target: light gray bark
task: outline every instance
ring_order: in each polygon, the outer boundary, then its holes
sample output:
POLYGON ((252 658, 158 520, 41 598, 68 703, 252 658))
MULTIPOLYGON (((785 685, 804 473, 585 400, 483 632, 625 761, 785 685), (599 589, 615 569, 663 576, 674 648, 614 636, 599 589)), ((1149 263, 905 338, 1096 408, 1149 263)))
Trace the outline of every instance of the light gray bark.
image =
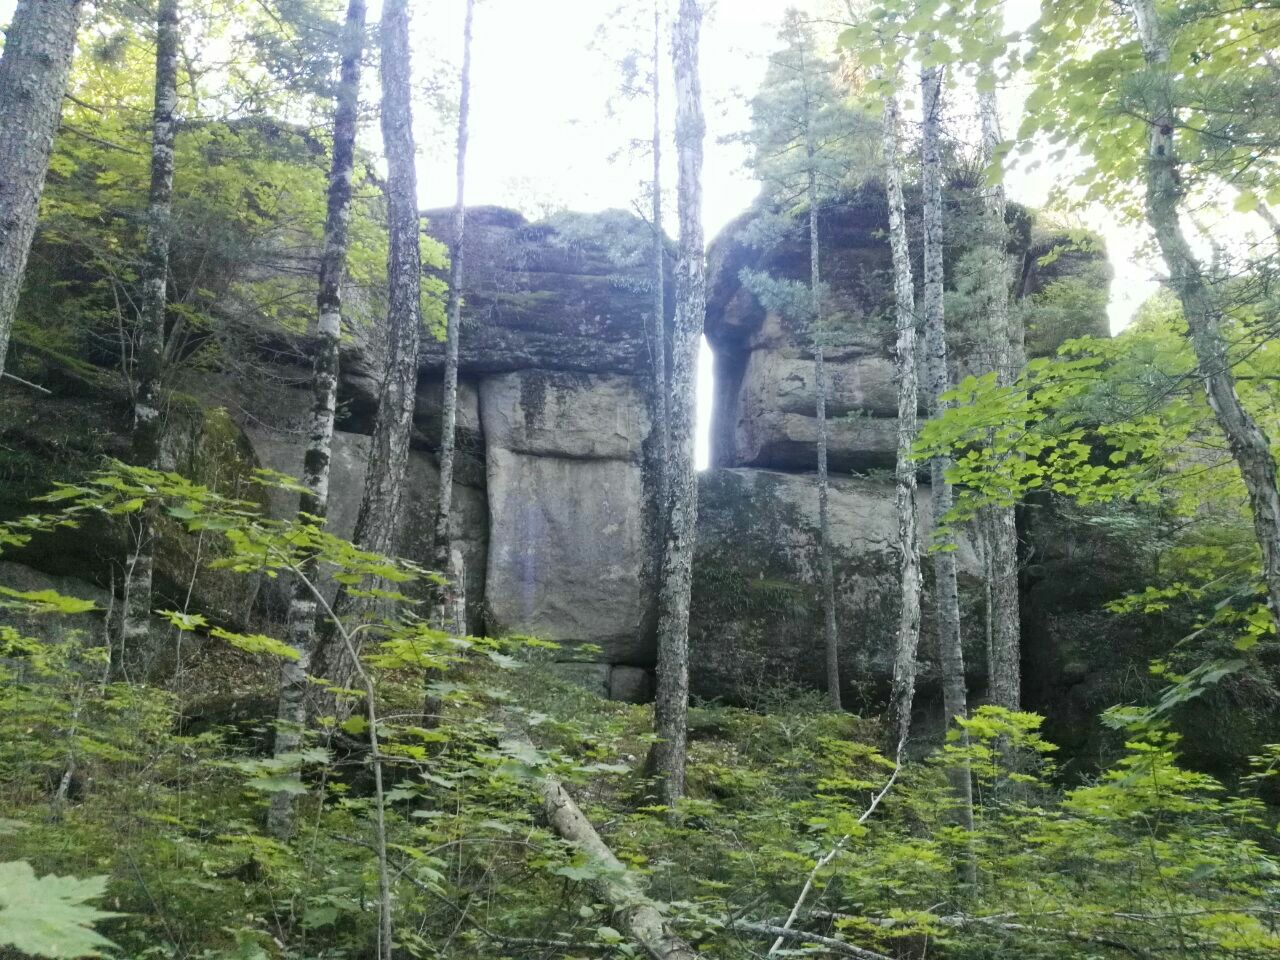
MULTIPOLYGON (((595 895, 611 907, 620 929, 641 946, 652 960, 697 960, 699 954, 672 930, 657 904, 646 896, 634 875, 617 858, 557 778, 548 774, 541 782, 540 792, 545 816, 556 834, 573 845, 602 870, 589 883, 595 895)), ((526 736, 509 729, 509 737, 523 745, 532 746, 526 736)))
POLYGON ((18 0, 0 58, 0 375, 3 371, 11 332, 28 256, 36 227, 38 210, 73 56, 82 7, 80 0, 18 0))
MULTIPOLYGON (((943 69, 931 66, 921 71, 922 119, 922 181, 924 236, 923 259, 923 297, 927 390, 930 416, 938 417, 947 407, 941 398, 950 389, 944 308, 943 228, 941 138, 943 69)), ((937 456, 930 463, 934 545, 933 566, 944 715, 948 726, 957 718, 967 717, 967 695, 960 623, 954 536, 942 525, 953 504, 953 493, 946 475, 951 459, 937 456)), ((957 819, 965 829, 972 829, 972 784, 967 766, 951 766, 946 773, 957 800, 957 819)))
POLYGON ((1237 393, 1226 341, 1221 329, 1221 310, 1183 231, 1179 209, 1184 190, 1178 175, 1179 164, 1174 140, 1177 118, 1168 90, 1170 82, 1169 47, 1152 0, 1133 0, 1132 9, 1157 100, 1148 123, 1149 149, 1146 168, 1146 212, 1169 273, 1169 284, 1179 298, 1208 401, 1242 475, 1251 506, 1256 537, 1261 550, 1263 574, 1273 617, 1280 621, 1280 493, 1277 489, 1277 471, 1268 436, 1244 407, 1237 393))
MULTIPOLYGON (((300 495, 299 516, 322 522, 327 514, 331 454, 339 374, 343 279, 347 263, 353 174, 366 13, 365 0, 349 0, 343 35, 339 80, 335 101, 333 148, 328 184, 326 220, 317 297, 317 335, 312 378, 312 403, 302 479, 306 492, 300 495)), ((289 642, 300 655, 296 661, 287 660, 282 664, 274 756, 279 756, 298 750, 306 720, 306 698, 316 631, 317 603, 307 581, 315 581, 316 563, 308 560, 294 584, 288 616, 289 642)), ((294 794, 284 791, 272 795, 266 824, 275 837, 286 838, 294 832, 294 794)))
POLYGON ((688 628, 697 501, 694 444, 696 409, 696 368, 705 315, 704 237, 702 221, 702 172, 705 129, 698 64, 702 10, 698 0, 681 0, 674 28, 674 49, 678 183, 679 252, 675 280, 676 305, 670 390, 670 469, 659 602, 657 686, 655 713, 656 742, 653 757, 664 803, 673 804, 684 795, 688 698, 688 628))
MULTIPOLYGON (((923 113, 922 136, 922 173, 924 236, 923 259, 923 301, 926 365, 926 393, 930 415, 937 417, 946 408, 941 398, 950 388, 944 310, 942 174, 941 152, 942 68, 928 67, 921 72, 923 113)), ((963 656, 961 644, 954 538, 942 525, 953 505, 953 493, 945 474, 951 465, 948 457, 936 457, 930 462, 931 471, 935 591, 943 681, 944 708, 948 721, 967 714, 963 656)))
MULTIPOLYGON (((995 506, 988 508, 988 570, 991 628, 991 658, 988 668, 990 702, 1014 711, 1021 708, 1020 662, 1020 607, 1018 587, 1018 539, 1014 506, 995 506)), ((982 281, 984 317, 981 335, 986 342, 991 366, 1003 387, 1015 383, 1025 362, 1021 323, 1010 318, 1009 299, 1012 280, 1007 249, 1006 198, 1002 179, 987 188, 984 194, 982 281)), ((995 162, 1001 137, 995 92, 979 93, 984 161, 989 164, 995 162)))
POLYGON ((899 145, 899 116, 896 94, 885 98, 883 128, 883 148, 894 279, 896 331, 896 371, 898 379, 898 428, 895 479, 895 506, 898 522, 901 603, 887 725, 887 739, 904 744, 908 738, 915 685, 921 618, 921 597, 922 585, 916 504, 917 468, 910 455, 918 429, 918 379, 916 367, 916 318, 913 280, 906 227, 899 145))
POLYGON ((665 287, 665 240, 662 223, 663 200, 662 195, 662 167, 661 87, 660 82, 662 65, 661 48, 662 17, 660 0, 655 0, 651 87, 653 119, 652 140, 652 193, 651 197, 652 245, 652 284, 651 349, 653 405, 656 419, 655 448, 657 502, 662 506, 659 512, 664 513, 669 489, 670 409, 666 362, 665 287))
MULTIPOLYGON (((177 82, 179 43, 179 16, 177 0, 160 0, 157 10, 154 96, 152 126, 150 183, 141 276, 142 293, 134 359, 132 457, 137 465, 153 468, 159 467, 163 428, 162 407, 169 252, 172 229, 172 202, 176 132, 177 82)), ((124 670, 124 656, 149 642, 154 558, 154 514, 148 507, 131 518, 119 638, 112 650, 118 670, 124 670)))
POLYGON ((466 0, 456 156, 456 196, 453 217, 447 312, 447 333, 443 389, 438 506, 434 534, 435 564, 437 571, 447 576, 448 584, 441 590, 435 618, 440 627, 460 635, 466 635, 465 600, 460 568, 454 569, 455 553, 450 529, 456 438, 458 365, 459 361, 465 219, 465 180, 470 99, 471 47, 474 0, 466 0))

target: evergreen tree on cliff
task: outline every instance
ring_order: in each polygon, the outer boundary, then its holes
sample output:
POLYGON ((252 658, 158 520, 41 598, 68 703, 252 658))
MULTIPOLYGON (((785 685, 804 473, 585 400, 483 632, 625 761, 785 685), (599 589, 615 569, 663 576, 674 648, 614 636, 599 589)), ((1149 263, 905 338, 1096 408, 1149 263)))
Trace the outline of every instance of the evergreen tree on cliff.
POLYGON ((688 701, 688 635, 697 498, 694 447, 696 408, 696 366, 705 313, 704 235, 702 221, 702 173, 705 130, 699 72, 699 48, 702 13, 700 0, 681 0, 673 31, 676 109, 677 197, 679 232, 675 287, 675 317, 670 384, 671 442, 669 453, 670 469, 659 602, 657 692, 655 710, 654 766, 664 803, 675 804, 684 794, 688 701))
MULTIPOLYGON (((326 219, 319 274, 316 335, 312 380, 312 401, 302 477, 306 492, 300 495, 299 512, 302 517, 321 524, 327 516, 331 454, 335 420, 339 374, 343 279, 346 271, 361 74, 365 39, 366 6, 364 0, 350 0, 343 31, 339 80, 336 92, 332 151, 326 201, 326 219)), ((281 673, 275 751, 277 757, 298 750, 306 717, 305 697, 315 639, 317 606, 310 584, 300 577, 294 585, 289 611, 289 641, 299 655, 297 660, 284 660, 281 673)), ((293 793, 282 791, 272 795, 267 825, 274 836, 287 837, 293 832, 293 793)), ((310 562, 303 566, 303 576, 314 582, 317 564, 310 562)))
POLYGON ((0 59, 0 375, 3 371, 16 308, 37 219, 38 208, 73 57, 82 7, 80 0, 18 0, 0 59))
POLYGON ((459 363, 465 221, 465 181, 470 101, 471 46, 474 0, 466 0, 456 151, 456 194, 450 243, 450 264, 446 310, 447 330, 443 391, 438 505, 434 531, 435 566, 438 572, 448 575, 448 583, 442 590, 435 617, 440 627, 462 635, 466 633, 465 601, 462 565, 455 561, 450 523, 451 519, 456 436, 458 367, 459 363))
POLYGON ((744 272, 743 280, 768 309, 779 312, 785 320, 807 327, 813 356, 815 414, 817 422, 816 462, 819 511, 819 547, 818 564, 828 696, 832 709, 841 709, 839 649, 829 518, 828 443, 828 390, 825 350, 830 337, 824 306, 826 297, 821 277, 820 207, 839 180, 846 164, 851 132, 858 121, 845 108, 835 85, 836 64, 820 55, 808 22, 797 10, 788 12, 781 35, 784 47, 772 57, 764 92, 753 100, 753 166, 773 201, 785 211, 780 223, 767 218, 754 241, 766 246, 780 241, 791 226, 790 211, 803 211, 807 238, 809 274, 807 283, 793 282, 754 272, 744 272))
MULTIPOLYGON (((163 388, 167 300, 176 132, 177 83, 179 48, 179 12, 177 0, 159 0, 156 21, 155 83, 152 130, 150 183, 141 276, 142 300, 136 339, 133 408, 132 456, 136 464, 154 469, 160 466, 163 427, 161 394, 163 388)), ((148 509, 130 517, 124 593, 118 638, 112 652, 116 670, 123 669, 125 655, 147 640, 149 634, 154 556, 154 518, 148 509)))

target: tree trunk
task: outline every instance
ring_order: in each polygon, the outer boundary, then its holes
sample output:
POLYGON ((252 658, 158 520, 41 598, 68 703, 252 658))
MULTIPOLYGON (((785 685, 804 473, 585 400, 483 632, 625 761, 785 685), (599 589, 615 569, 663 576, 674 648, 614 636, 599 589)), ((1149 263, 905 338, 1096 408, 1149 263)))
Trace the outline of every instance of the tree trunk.
POLYGON ((460 569, 455 569, 453 542, 450 528, 456 440, 457 392, 460 340, 465 219, 465 179, 470 93, 471 45, 474 0, 466 0, 456 157, 456 196, 454 209, 447 309, 447 336, 443 387, 438 506, 434 534, 435 563, 437 571, 447 576, 449 582, 442 588, 435 617, 440 628, 462 635, 467 633, 463 587, 460 569))
MULTIPOLYGON (((660 514, 664 514, 668 496, 670 469, 667 452, 671 449, 670 426, 670 402, 667 381, 665 307, 665 240, 662 223, 662 142, 660 80, 661 64, 661 3, 655 0, 651 82, 653 117, 652 142, 652 194, 651 198, 652 242, 652 284, 651 349, 653 409, 657 421, 655 435, 656 488, 660 514)), ((660 540, 666 541, 661 527, 658 532, 660 540)))
MULTIPOLYGON (((164 367, 166 306, 172 212, 179 42, 178 0, 161 0, 157 8, 155 74, 150 182, 141 282, 142 294, 135 358, 132 446, 132 457, 136 465, 159 468, 163 428, 161 395, 164 367)), ((118 642, 112 648, 117 673, 124 670, 126 653, 146 645, 149 638, 154 556, 154 511, 148 507, 130 518, 128 554, 118 642)))
MULTIPOLYGON (((943 70, 937 66, 921 70, 923 115, 922 132, 922 179, 924 234, 923 265, 927 392, 930 416, 937 417, 946 409, 941 397, 950 389, 944 309, 942 170, 940 146, 943 87, 943 70)), ((954 536, 942 525, 953 504, 952 488, 945 475, 950 466, 950 458, 936 457, 930 462, 934 546, 933 558, 944 715, 948 726, 958 717, 967 717, 967 694, 960 624, 954 536)), ((972 783, 967 766, 948 767, 948 778, 957 799, 957 820, 967 829, 972 829, 972 783)))
MULTIPOLYGON (((664 918, 658 904, 646 896, 632 872, 620 862, 558 779, 551 774, 541 780, 540 789, 544 814, 554 832, 579 850, 601 870, 589 883, 594 894, 613 909, 615 919, 625 933, 641 946, 652 960, 696 960, 700 956, 684 940, 674 933, 664 918)), ((503 720, 507 739, 525 749, 533 749, 531 740, 510 716, 503 720)))
POLYGON ((364 491, 353 540, 364 550, 390 555, 395 553, 408 460, 416 391, 421 324, 420 289, 421 267, 420 226, 417 202, 416 155, 412 114, 412 80, 408 0, 387 0, 383 7, 381 25, 382 130, 388 169, 386 188, 390 242, 388 269, 388 359, 374 426, 364 491))
POLYGON ((1240 469, 1251 506, 1256 537, 1261 550, 1263 575, 1273 616, 1280 623, 1280 493, 1277 489, 1277 472, 1268 437, 1242 404, 1236 390, 1226 341, 1220 327, 1220 309, 1182 230, 1179 207, 1183 195, 1174 140, 1176 119, 1174 107, 1168 95, 1170 53, 1152 0, 1133 0, 1133 11, 1148 68, 1158 75, 1156 88, 1162 98, 1149 122, 1149 151, 1146 169, 1147 216, 1161 250, 1169 275, 1169 283, 1180 300, 1209 404, 1240 469))
POLYGON ((885 98, 883 146, 894 278, 896 330, 896 371, 898 378, 898 427, 895 478, 895 506, 898 523, 901 605, 887 726, 887 740, 902 744, 908 738, 916 675, 916 662, 921 620, 921 572, 916 503, 917 469, 911 455, 918 428, 918 393, 916 363, 916 322, 913 281, 906 226, 899 148, 899 118, 896 94, 885 98))
MULTIPOLYGON (((1020 601, 1018 589, 1018 539, 1014 506, 995 506, 988 508, 989 581, 991 628, 991 660, 988 665, 990 702, 1014 711, 1020 709, 1020 601)), ((987 343, 991 367, 1003 387, 1015 383, 1025 362, 1020 322, 1011 321, 1009 306, 1011 279, 1007 249, 1006 200, 1002 179, 984 192, 983 269, 982 285, 985 321, 981 335, 987 343)), ((984 160, 988 165, 997 161, 997 148, 1001 140, 996 95, 990 91, 979 95, 984 160)))
MULTIPOLYGON (((386 192, 389 241, 388 276, 387 356, 367 463, 365 484, 352 540, 360 549, 389 556, 396 554, 415 405, 421 328, 420 282, 421 278, 420 226, 417 204, 416 159, 412 114, 412 79, 408 0, 388 0, 383 4, 380 28, 381 46, 381 124, 388 169, 386 192)), ((348 651, 338 644, 334 624, 325 624, 319 634, 312 671, 345 688, 357 665, 350 663, 348 651)), ((362 616, 370 602, 354 596, 341 586, 332 606, 335 618, 344 619, 362 616)))
POLYGON ((673 804, 683 796, 687 731, 688 687, 688 631, 697 499, 694 447, 697 360, 705 315, 704 245, 701 180, 705 131, 698 66, 701 11, 699 0, 681 0, 674 33, 678 183, 679 252, 675 282, 676 307, 670 392, 671 434, 669 488, 664 529, 664 548, 659 599, 657 691, 655 710, 656 743, 654 749, 654 763, 664 803, 673 804))
MULTIPOLYGON (((339 81, 335 101, 333 150, 328 185, 324 244, 320 263, 317 302, 317 342, 313 364, 311 417, 301 480, 307 492, 300 494, 299 518, 322 524, 327 514, 331 454, 339 373, 343 278, 346 271, 353 174, 366 13, 365 0, 350 0, 344 28, 339 81)), ((303 566, 303 576, 295 579, 288 617, 289 639, 300 658, 282 664, 274 756, 280 756, 298 750, 306 720, 306 695, 316 632, 317 602, 305 579, 316 580, 316 564, 312 560, 303 566)), ((286 839, 294 831, 293 794, 283 790, 272 795, 267 824, 272 835, 286 839)))
POLYGON ((27 259, 36 227, 38 209, 73 57, 82 7, 80 0, 18 0, 0 60, 0 375, 3 370, 27 259))
POLYGON ((818 220, 818 202, 811 125, 806 104, 806 122, 809 160, 808 179, 812 341, 813 341, 817 426, 817 473, 819 508, 819 568, 822 597, 828 699, 831 707, 838 711, 842 709, 838 637, 835 608, 834 578, 830 542, 828 465, 828 426, 826 414, 826 380, 823 339, 825 334, 822 306, 818 220))

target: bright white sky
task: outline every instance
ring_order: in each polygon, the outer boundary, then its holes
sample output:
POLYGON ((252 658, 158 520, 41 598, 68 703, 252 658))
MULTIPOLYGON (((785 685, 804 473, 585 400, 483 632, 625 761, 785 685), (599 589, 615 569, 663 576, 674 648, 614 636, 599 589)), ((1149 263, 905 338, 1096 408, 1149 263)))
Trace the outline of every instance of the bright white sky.
MULTIPOLYGON (((643 173, 624 153, 628 140, 648 135, 644 105, 637 116, 607 119, 605 107, 617 84, 617 72, 594 42, 597 27, 617 5, 617 0, 478 0, 473 45, 473 85, 467 202, 512 205, 533 216, 550 209, 592 210, 633 206, 643 173)), ((761 81, 780 17, 797 0, 714 0, 703 29, 702 72, 707 121, 704 219, 709 240, 752 201, 758 188, 743 168, 743 147, 722 141, 747 125, 747 101, 761 81)), ((1083 216, 1084 223, 1103 233, 1116 274, 1112 295, 1112 328, 1119 331, 1156 287, 1156 269, 1138 250, 1142 233, 1097 209, 1083 216)), ((415 52, 419 72, 450 68, 459 61, 463 0, 433 0, 415 4, 415 52)), ((452 131, 434 130, 425 106, 420 112, 420 194, 424 207, 447 206, 454 201, 452 131)), ((1043 204, 1056 177, 1049 171, 1030 173, 1013 169, 1009 181, 1010 197, 1035 207, 1043 204)), ((705 465, 707 428, 710 417, 710 355, 704 348, 700 405, 699 462, 705 465)), ((1037 16, 1038 0, 1010 0, 1005 9, 1010 28, 1027 25, 1037 16)), ((1006 130, 1016 129, 1022 91, 1003 91, 1006 130)), ((0 23, 8 22, 15 0, 0 0, 0 23)), ((378 1, 370 3, 370 20, 378 16, 378 1)), ((821 0, 799 0, 803 7, 821 0)))

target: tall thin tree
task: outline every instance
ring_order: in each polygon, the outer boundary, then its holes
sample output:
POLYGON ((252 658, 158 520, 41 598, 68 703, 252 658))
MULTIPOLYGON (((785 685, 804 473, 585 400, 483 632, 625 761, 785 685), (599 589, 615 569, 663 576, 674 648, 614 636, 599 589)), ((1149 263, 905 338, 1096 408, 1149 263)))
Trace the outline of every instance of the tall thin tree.
POLYGON ((659 602, 657 692, 655 707, 656 742, 653 756, 664 802, 674 805, 684 794, 688 699, 688 634, 697 498, 694 446, 696 414, 696 366, 705 317, 704 231, 702 221, 702 173, 705 130, 699 72, 699 50, 702 10, 699 0, 681 0, 673 32, 676 106, 677 195, 679 248, 675 279, 675 313, 670 390, 671 430, 670 469, 659 602))
MULTIPOLYGON (((923 304, 928 408, 931 416, 939 416, 947 407, 942 397, 950 388, 944 308, 943 221, 941 134, 943 91, 943 68, 929 65, 921 71, 922 117, 922 191, 924 234, 923 257, 923 304)), ((953 491, 946 475, 950 465, 949 457, 934 457, 930 463, 933 531, 932 558, 942 678, 944 712, 947 724, 967 715, 967 695, 959 609, 954 535, 945 524, 953 505, 953 491)))
MULTIPOLYGON (((985 511, 987 531, 985 557, 988 570, 991 636, 988 691, 991 703, 1013 710, 1021 708, 1020 643, 1020 604, 1018 588, 1018 538, 1014 506, 992 506, 985 511)), ((1010 388, 1017 379, 1025 362, 1021 321, 1011 317, 1009 306, 1011 278, 1007 248, 1006 199, 1003 178, 992 179, 983 192, 981 307, 983 315, 979 335, 1000 385, 1010 388)), ((982 135, 982 158, 989 168, 999 162, 998 151, 1001 139, 997 100, 994 90, 985 90, 978 95, 982 135)))
POLYGON ((455 563, 451 528, 452 494, 456 443, 457 399, 462 295, 465 219, 465 183, 471 80, 471 48, 474 0, 466 0, 456 153, 456 191, 451 240, 448 298, 446 306, 447 332, 442 405, 438 504, 434 530, 435 565, 438 572, 447 573, 448 583, 441 591, 436 616, 439 625, 460 634, 466 634, 465 596, 461 565, 455 563))
POLYGON ((353 539, 362 549, 385 554, 394 553, 399 532, 415 402, 421 331, 421 254, 412 105, 412 68, 408 0, 385 0, 381 20, 382 131, 388 170, 386 188, 390 244, 388 267, 388 357, 373 432, 364 490, 353 539))
POLYGON ((3 374, 9 341, 30 248, 35 232, 39 205, 71 67, 82 9, 81 0, 18 0, 0 58, 0 374, 3 374))
POLYGON ((1207 399, 1241 473, 1250 502, 1256 538, 1261 551, 1263 576, 1273 617, 1280 622, 1280 492, 1277 488, 1277 469, 1269 437, 1243 405, 1237 392, 1226 340, 1221 329, 1221 308, 1200 262, 1191 249, 1182 226, 1180 207, 1186 189, 1180 174, 1175 132, 1179 125, 1173 100, 1169 42, 1153 0, 1133 0, 1131 8, 1150 76, 1151 115, 1147 119, 1146 212, 1169 274, 1169 283, 1180 302, 1207 399))
MULTIPOLYGON (((162 407, 170 239, 172 234, 172 201, 175 160, 179 27, 179 0, 159 0, 156 19, 155 83, 152 127, 150 183, 141 276, 142 295, 135 354, 132 444, 132 456, 136 464, 154 468, 160 465, 163 428, 162 407)), ((149 636, 154 557, 154 518, 147 509, 129 518, 130 537, 118 641, 112 651, 117 669, 123 669, 125 654, 143 644, 149 636)))
POLYGON ((657 502, 662 506, 659 512, 664 513, 668 495, 670 469, 667 452, 671 449, 670 422, 670 396, 667 379, 665 305, 666 267, 666 241, 663 229, 661 75, 663 60, 661 52, 662 20, 662 0, 653 0, 653 37, 650 80, 652 111, 651 157, 652 161, 651 195, 652 263, 652 299, 650 323, 651 359, 651 387, 654 400, 653 405, 656 419, 655 447, 657 502))
POLYGON ((819 573, 823 607, 824 641, 828 698, 833 710, 842 710, 839 658, 839 640, 837 627, 829 513, 827 386, 825 362, 825 341, 826 335, 821 277, 821 253, 819 229, 819 199, 817 175, 817 144, 814 127, 814 103, 801 48, 801 62, 804 90, 804 142, 806 161, 806 189, 808 209, 811 338, 814 358, 815 404, 818 431, 817 444, 817 476, 819 507, 819 573))
MULTIPOLYGON (((343 32, 338 85, 336 90, 332 153, 328 182, 325 229, 319 270, 316 340, 311 387, 312 399, 307 444, 304 456, 299 512, 303 520, 322 524, 327 514, 331 457, 339 376, 343 281, 347 265, 353 176, 366 19, 366 0, 349 0, 343 32)), ((315 581, 316 565, 313 560, 303 565, 303 575, 293 585, 288 621, 290 643, 298 654, 297 660, 285 660, 281 671, 275 750, 276 758, 298 750, 306 718, 306 695, 315 640, 317 604, 307 580, 315 581)), ((285 838, 294 832, 294 792, 282 791, 272 795, 267 824, 272 835, 285 838)))
POLYGON ((901 603, 887 725, 889 743, 903 743, 908 737, 915 689, 917 656, 921 619, 921 595, 922 585, 916 504, 917 468, 911 454, 918 428, 918 379, 916 367, 916 319, 914 287, 907 234, 899 142, 899 110, 896 94, 889 94, 884 101, 883 153, 894 279, 896 343, 896 371, 898 379, 898 424, 895 478, 895 508, 898 524, 901 603))

